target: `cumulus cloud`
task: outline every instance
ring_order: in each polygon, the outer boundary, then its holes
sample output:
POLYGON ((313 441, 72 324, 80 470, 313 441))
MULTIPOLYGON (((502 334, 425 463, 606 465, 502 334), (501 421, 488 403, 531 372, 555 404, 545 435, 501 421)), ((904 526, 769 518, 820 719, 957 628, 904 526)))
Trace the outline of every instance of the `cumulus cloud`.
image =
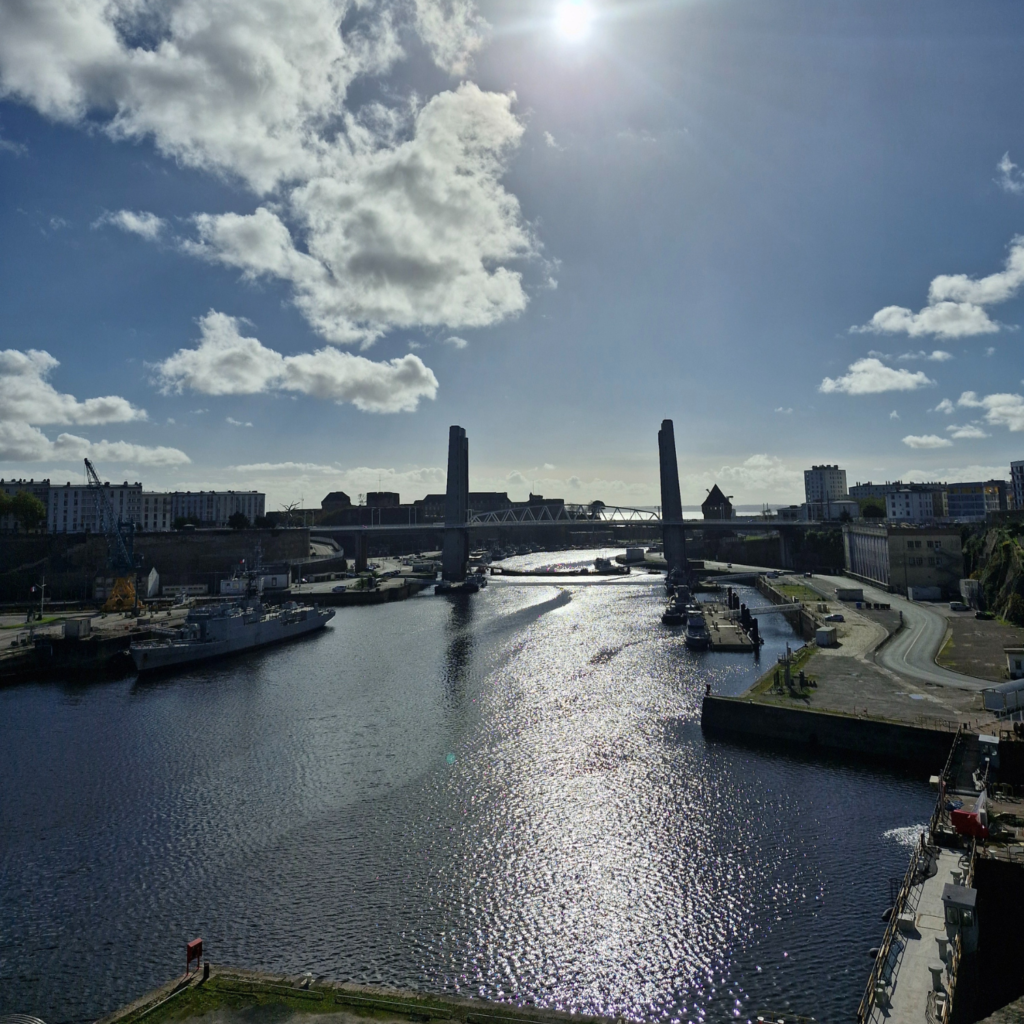
MULTIPOLYGON (((409 28, 418 33, 441 67, 461 76, 485 29, 472 0, 416 0, 400 5, 378 0, 169 0, 163 6, 129 0, 53 0, 0 6, 0 94, 21 98, 49 117, 76 124, 97 125, 114 139, 152 139, 159 151, 183 164, 241 181, 258 195, 273 198, 251 214, 199 215, 184 251, 236 268, 249 278, 274 277, 289 285, 296 305, 316 331, 332 342, 371 341, 395 326, 482 327, 520 313, 528 303, 520 272, 507 265, 538 251, 516 199, 500 183, 510 154, 519 144, 524 127, 512 110, 513 97, 463 83, 424 102, 414 97, 347 107, 353 82, 381 74, 402 56, 401 32, 409 28)), ((110 222, 149 238, 159 235, 159 218, 121 210, 110 222)))
POLYGON ((791 493, 802 488, 803 480, 802 471, 790 468, 781 459, 762 453, 751 455, 739 465, 723 465, 710 474, 703 474, 703 481, 708 488, 715 482, 749 493, 763 494, 767 492, 780 493, 791 493))
POLYGON ((975 423, 960 426, 954 425, 947 426, 946 430, 954 439, 983 439, 991 436, 975 423))
POLYGON ((908 435, 903 438, 903 443, 909 447, 916 449, 930 449, 952 447, 952 441, 937 435, 908 435))
POLYGON ((1000 175, 997 182, 1003 190, 1015 194, 1024 195, 1024 176, 1019 167, 1011 160, 1007 150, 997 165, 1000 175))
POLYGON ((258 339, 241 335, 240 320, 212 310, 199 321, 201 337, 196 348, 182 349, 155 367, 163 391, 180 392, 187 389, 213 395, 250 394, 279 390, 303 393, 316 398, 351 403, 366 412, 413 411, 421 398, 434 398, 439 384, 434 374, 415 354, 380 362, 330 349, 287 357, 263 345, 258 339))
POLYGON ((120 396, 108 396, 81 401, 69 394, 58 392, 47 379, 61 363, 47 352, 38 350, 2 350, 0 354, 0 461, 76 460, 87 457, 102 461, 154 466, 180 465, 190 461, 182 451, 167 447, 146 447, 119 441, 94 442, 70 433, 61 433, 54 442, 39 429, 39 425, 68 424, 88 426, 144 420, 147 414, 120 396))
POLYGON ((61 363, 46 351, 34 350, 21 351, 8 349, 0 351, 0 421, 19 421, 29 424, 66 424, 93 425, 146 419, 146 412, 133 406, 126 399, 116 396, 108 396, 80 401, 71 395, 59 393, 46 379, 61 363))
POLYGON ((469 345, 468 341, 458 336, 451 336, 445 339, 445 344, 446 344, 456 349, 464 349, 469 345))
POLYGON ((945 397, 932 411, 950 415, 955 411, 955 407, 952 401, 945 397))
POLYGON ((1015 296, 1024 284, 1024 236, 1016 236, 1011 242, 1004 270, 979 279, 962 274, 936 276, 930 284, 927 305, 917 313, 908 308, 892 305, 879 310, 866 325, 850 328, 853 332, 904 333, 912 337, 930 335, 946 338, 968 337, 999 332, 1004 326, 991 319, 985 307, 1004 302, 1015 296))
POLYGON ((844 393, 854 395, 873 394, 894 391, 909 391, 935 384, 921 371, 913 372, 906 369, 894 369, 883 364, 879 358, 868 357, 859 360, 850 365, 846 374, 837 378, 825 377, 818 389, 824 393, 844 393))
POLYGON ((967 391, 962 393, 956 404, 963 408, 984 409, 984 420, 991 426, 1006 426, 1010 432, 1024 431, 1024 399, 1021 395, 1012 393, 1001 393, 980 397, 974 391, 967 391))
POLYGON ((153 213, 144 211, 138 212, 127 210, 121 210, 114 212, 107 211, 92 224, 94 228, 109 225, 116 227, 125 232, 136 234, 145 239, 151 241, 157 240, 166 226, 166 221, 153 213))
POLYGON ((916 352, 909 352, 901 354, 898 358, 899 361, 909 361, 924 360, 942 362, 950 360, 954 358, 951 353, 943 350, 935 350, 930 353, 923 350, 916 352))

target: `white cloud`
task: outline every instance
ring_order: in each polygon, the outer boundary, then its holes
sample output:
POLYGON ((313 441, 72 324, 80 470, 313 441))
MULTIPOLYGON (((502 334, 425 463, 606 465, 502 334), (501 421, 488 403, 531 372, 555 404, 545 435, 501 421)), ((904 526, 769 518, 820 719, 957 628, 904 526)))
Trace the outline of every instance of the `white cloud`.
POLYGON ((276 463, 256 463, 232 466, 227 467, 229 470, 244 473, 264 472, 319 473, 338 473, 340 469, 336 466, 311 463, 303 463, 291 461, 276 463))
POLYGON ((826 393, 844 393, 853 395, 872 394, 894 391, 909 391, 934 384, 922 371, 912 372, 905 369, 894 369, 885 365, 877 358, 869 357, 858 360, 849 366, 848 373, 835 379, 826 377, 819 387, 819 391, 826 393))
POLYGON ((226 418, 226 422, 232 426, 253 428, 253 422, 241 421, 229 416, 226 418))
POLYGON ((5 152, 13 154, 15 156, 23 156, 27 154, 27 148, 25 145, 11 141, 0 136, 0 152, 5 152))
POLYGON ((945 397, 932 411, 950 415, 955 411, 955 407, 952 401, 945 397))
POLYGON ((902 439, 904 444, 915 449, 931 449, 951 447, 953 442, 937 435, 908 435, 902 439))
POLYGON ((775 407, 775 413, 779 414, 790 415, 793 411, 793 407, 780 407, 775 407))
POLYGON ((478 14, 474 0, 415 0, 415 14, 417 31, 430 50, 437 65, 455 76, 464 76, 469 69, 473 55, 482 45, 484 34, 488 26, 478 14))
POLYGON ((350 402, 365 412, 413 411, 421 398, 435 398, 438 382, 432 371, 413 353, 381 363, 330 348, 288 357, 262 345, 258 339, 240 335, 238 319, 212 310, 200 320, 201 340, 196 348, 180 350, 156 367, 164 392, 187 389, 209 394, 254 394, 274 390, 292 391, 338 402, 350 402))
POLYGON ((542 468, 547 471, 552 471, 557 467, 553 464, 545 462, 542 468))
POLYGON ((1007 151, 997 165, 1000 175, 996 182, 1006 191, 1018 195, 1024 194, 1024 176, 1017 165, 1011 160, 1007 151))
POLYGON ((35 350, 21 351, 9 349, 0 351, 0 421, 19 421, 29 424, 66 424, 93 425, 146 419, 146 412, 133 406, 125 399, 115 395, 81 401, 70 395, 57 392, 46 378, 60 365, 59 361, 45 351, 35 350))
POLYGON ((931 335, 947 338, 959 338, 999 332, 1004 327, 991 319, 984 307, 1004 302, 1015 296, 1024 283, 1024 236, 1017 236, 1011 242, 1004 270, 979 279, 962 274, 936 276, 929 286, 928 305, 917 313, 905 307, 889 306, 877 311, 866 325, 850 328, 853 332, 905 333, 912 337, 931 335))
POLYGON ((985 409, 984 419, 990 426, 1006 426, 1010 432, 1024 431, 1024 399, 1020 394, 1006 393, 999 393, 979 398, 975 392, 969 391, 963 393, 957 403, 959 407, 985 409))
MULTIPOLYGON (((762 501, 765 497, 784 495, 787 499, 803 491, 803 471, 788 467, 781 459, 762 453, 750 456, 739 465, 723 465, 712 471, 690 476, 685 483, 685 488, 691 495, 700 487, 708 489, 716 482, 727 491, 735 490, 741 499, 744 494, 762 501)), ((705 495, 702 491, 698 500, 702 500, 705 495)))
POLYGON ((469 344, 467 340, 457 336, 451 336, 445 339, 445 344, 446 344, 456 349, 465 349, 469 344))
POLYGON ((555 138, 550 131, 544 131, 543 136, 546 146, 555 149, 562 149, 563 147, 559 145, 555 138))
POLYGON ((908 352, 903 354, 898 357, 898 361, 909 361, 924 360, 942 362, 950 360, 954 358, 951 353, 941 350, 935 350, 930 353, 923 350, 916 352, 908 352))
POLYGON ((180 450, 166 446, 150 447, 118 441, 91 442, 84 438, 63 432, 52 442, 39 428, 22 422, 0 420, 0 462, 80 461, 87 457, 101 463, 116 463, 139 466, 177 466, 190 463, 190 459, 180 450))
POLYGON ((897 410, 892 410, 889 417, 892 420, 899 420, 900 418, 899 414, 897 410))
POLYGON ((354 81, 377 77, 401 57, 400 34, 411 25, 442 67, 461 75, 484 30, 472 0, 419 0, 397 5, 378 0, 168 0, 163 6, 135 0, 51 0, 0 5, 0 94, 21 98, 51 118, 100 128, 116 139, 152 139, 159 151, 183 164, 241 180, 257 194, 274 198, 251 214, 200 215, 187 251, 239 269, 249 278, 272 276, 289 283, 297 306, 317 332, 333 342, 372 341, 393 326, 483 327, 520 313, 528 302, 519 274, 508 262, 535 255, 537 248, 514 196, 500 184, 510 153, 518 146, 524 127, 512 111, 514 96, 485 92, 467 81, 422 103, 417 97, 345 108, 354 81))
POLYGON ((996 351, 996 347, 990 346, 985 349, 985 356, 990 357, 994 355, 996 351))
POLYGON ((121 210, 114 212, 107 211, 91 225, 95 228, 109 224, 129 233, 134 233, 149 241, 156 241, 166 226, 166 221, 153 213, 144 211, 136 212, 128 210, 121 210))
POLYGON ((971 423, 963 426, 951 425, 946 428, 947 432, 955 439, 982 439, 991 436, 975 423, 971 423))

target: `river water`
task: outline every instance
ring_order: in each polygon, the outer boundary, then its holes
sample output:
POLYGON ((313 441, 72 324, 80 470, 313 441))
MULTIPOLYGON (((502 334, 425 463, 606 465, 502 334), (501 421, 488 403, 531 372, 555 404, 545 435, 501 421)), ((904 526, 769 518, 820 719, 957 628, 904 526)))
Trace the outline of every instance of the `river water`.
MULTIPOLYGON (((825 1020, 852 1020, 881 931, 889 878, 903 875, 912 827, 927 820, 933 799, 925 782, 862 767, 704 740, 698 723, 703 692, 740 693, 760 672, 752 656, 693 654, 657 620, 665 597, 661 577, 637 575, 582 585, 492 585, 471 598, 422 597, 385 606, 341 610, 324 633, 283 647, 152 681, 25 685, 0 691, 0 1012, 31 1012, 51 1023, 92 1020, 183 970, 185 941, 201 935, 214 962, 543 1005, 650 1021, 748 1020, 764 1009, 790 1010, 825 1020)), ((794 637, 781 616, 762 616, 764 666, 794 637)), ((559 556, 535 555, 518 564, 549 564, 559 556)))

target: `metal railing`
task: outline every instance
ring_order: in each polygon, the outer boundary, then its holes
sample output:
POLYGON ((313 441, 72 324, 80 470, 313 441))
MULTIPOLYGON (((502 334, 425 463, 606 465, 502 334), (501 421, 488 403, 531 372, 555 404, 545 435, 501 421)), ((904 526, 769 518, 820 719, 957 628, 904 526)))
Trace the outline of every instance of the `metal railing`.
POLYGON ((920 843, 915 848, 891 912, 883 938, 871 970, 865 992, 857 1011, 858 1024, 866 1024, 876 1004, 876 989, 880 982, 884 983, 881 972, 888 963, 892 949, 893 943, 897 936, 899 918, 906 903, 913 885, 922 850, 920 843))
MULTIPOLYGON (((945 999, 940 1018, 940 1024, 948 1024, 951 1016, 960 965, 963 954, 961 933, 958 928, 951 944, 950 951, 950 958, 947 965, 948 980, 945 999)), ((965 887, 972 887, 976 860, 977 840, 973 839, 968 856, 968 863, 963 882, 965 887)))

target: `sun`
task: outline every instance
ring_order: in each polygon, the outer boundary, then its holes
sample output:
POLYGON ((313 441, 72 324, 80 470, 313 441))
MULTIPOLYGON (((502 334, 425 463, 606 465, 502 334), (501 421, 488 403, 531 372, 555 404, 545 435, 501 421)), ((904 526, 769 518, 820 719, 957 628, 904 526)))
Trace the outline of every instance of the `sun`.
POLYGON ((568 40, 575 41, 582 39, 588 34, 594 15, 592 7, 584 0, 564 0, 557 7, 555 13, 555 28, 559 35, 568 40))

